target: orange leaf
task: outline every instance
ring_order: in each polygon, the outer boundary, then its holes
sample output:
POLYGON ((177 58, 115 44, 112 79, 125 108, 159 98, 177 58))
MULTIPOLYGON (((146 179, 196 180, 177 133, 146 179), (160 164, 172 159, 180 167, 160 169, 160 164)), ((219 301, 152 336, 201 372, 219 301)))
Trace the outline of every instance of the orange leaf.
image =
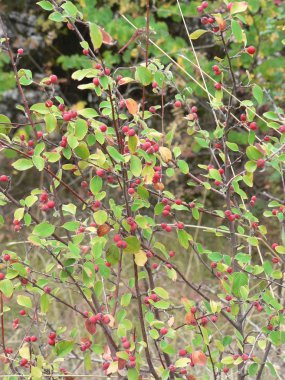
POLYGON ((196 323, 196 319, 194 315, 190 310, 186 315, 185 318, 185 323, 189 325, 195 325, 196 323))
POLYGON ((219 27, 220 31, 224 31, 226 28, 226 22, 221 15, 222 14, 215 14, 214 17, 215 15, 215 19, 219 27))
POLYGON ((90 322, 88 318, 85 321, 85 327, 88 332, 92 335, 94 335, 96 332, 96 325, 90 322))
POLYGON ((116 42, 109 33, 106 32, 103 28, 99 27, 101 33, 103 38, 103 43, 108 45, 112 45, 116 44, 116 42))
POLYGON ((108 233, 110 230, 111 229, 109 225, 105 224, 101 225, 97 228, 97 234, 100 238, 101 237, 105 235, 108 234, 108 233))
POLYGON ((125 367, 126 363, 126 360, 122 359, 123 358, 118 358, 118 369, 121 370, 125 367))
POLYGON ((130 98, 127 98, 125 102, 128 110, 131 115, 134 115, 138 113, 138 105, 136 101, 130 98))
POLYGON ((205 354, 201 351, 194 351, 191 356, 191 361, 192 359, 193 364, 203 366, 205 366, 207 362, 207 358, 205 354))
POLYGON ((102 356, 105 361, 109 361, 112 360, 111 350, 110 350, 109 346, 106 345, 104 349, 104 352, 102 356))

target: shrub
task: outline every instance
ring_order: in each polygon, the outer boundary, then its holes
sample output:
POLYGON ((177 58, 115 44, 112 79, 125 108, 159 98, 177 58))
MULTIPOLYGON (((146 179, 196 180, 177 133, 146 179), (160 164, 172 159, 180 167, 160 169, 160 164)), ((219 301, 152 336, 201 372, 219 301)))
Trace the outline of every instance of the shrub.
POLYGON ((19 125, 2 114, 0 140, 3 159, 13 167, 0 173, 2 224, 14 228, 13 241, 5 243, 0 274, 2 359, 5 375, 59 378, 66 375, 117 375, 121 378, 136 379, 147 378, 164 379, 204 377, 202 379, 277 377, 281 366, 281 347, 284 342, 283 272, 285 247, 283 242, 284 182, 284 112, 261 84, 256 84, 251 72, 259 69, 261 41, 247 41, 247 29, 258 15, 259 5, 257 1, 227 3, 217 13, 215 5, 204 2, 198 5, 195 17, 200 17, 201 27, 190 33, 179 0, 176 7, 189 38, 190 58, 185 56, 177 60, 160 46, 150 27, 151 4, 147 0, 145 28, 138 28, 124 15, 123 20, 134 29, 133 37, 124 45, 117 46, 113 37, 71 1, 43 1, 37 3, 54 23, 62 24, 72 32, 86 58, 84 66, 65 79, 78 82, 78 89, 96 97, 92 106, 75 107, 60 95, 61 78, 53 73, 36 82, 31 71, 20 66, 25 49, 14 51, 7 33, 1 40, 2 48, 10 59, 22 104, 17 106, 25 121, 19 125), (194 44, 205 35, 220 46, 220 54, 206 71, 194 44), (107 67, 103 57, 122 53, 138 42, 141 52, 138 62, 127 67, 107 67), (183 127, 183 135, 191 144, 190 161, 183 152, 184 141, 179 138, 171 122, 172 113, 183 127), (30 105, 25 94, 26 86, 39 88, 44 100, 30 105), (191 88, 180 85, 179 74, 196 86, 200 102, 191 88), (29 175, 26 186, 17 187, 23 173, 29 175), (195 70, 189 73, 181 59, 195 70), (20 338, 13 341, 13 328, 20 338))

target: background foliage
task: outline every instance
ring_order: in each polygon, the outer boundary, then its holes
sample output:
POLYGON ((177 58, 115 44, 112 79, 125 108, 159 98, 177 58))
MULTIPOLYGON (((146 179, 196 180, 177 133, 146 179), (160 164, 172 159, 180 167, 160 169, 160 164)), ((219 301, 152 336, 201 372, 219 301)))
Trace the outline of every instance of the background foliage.
MULTIPOLYGON (((258 378, 264 360, 263 378, 282 378, 284 333, 283 294, 284 251, 284 136, 280 127, 284 122, 284 28, 285 6, 283 1, 249 0, 247 10, 229 16, 224 1, 209 2, 211 14, 221 13, 228 21, 224 45, 218 35, 207 33, 193 41, 201 69, 215 79, 206 81, 214 102, 209 104, 208 94, 201 86, 202 81, 181 15, 183 13, 189 34, 205 28, 197 11, 198 1, 181 1, 181 13, 176 1, 151 1, 150 38, 160 47, 149 44, 150 65, 148 71, 139 70, 145 59, 145 34, 136 39, 121 54, 117 53, 133 36, 134 30, 126 18, 138 28, 146 27, 146 1, 109 1, 81 0, 72 2, 82 20, 104 27, 115 42, 111 45, 103 44, 99 51, 105 66, 111 69, 111 78, 101 81, 102 93, 91 82, 96 73, 92 59, 84 54, 74 31, 58 14, 52 14, 48 0, 40 7, 35 1, 1 2, 1 12, 14 55, 19 47, 25 51, 18 63, 23 87, 38 131, 44 130, 46 141, 35 141, 32 159, 20 156, 14 148, 29 152, 28 141, 34 139, 32 127, 27 123, 4 42, 0 57, 1 171, 11 179, 8 190, 1 183, 1 227, 2 271, 6 277, 0 283, 4 304, 6 347, 13 347, 12 364, 2 355, 2 374, 29 373, 36 379, 45 375, 60 378, 61 374, 106 375, 113 372, 124 378, 135 379, 150 374, 139 319, 138 298, 142 300, 143 315, 154 364, 160 378, 182 378, 187 367, 187 379, 258 378), (118 149, 107 83, 113 87, 117 106, 124 97, 140 104, 144 87, 146 108, 144 115, 125 109, 121 111, 121 120, 134 128, 142 144, 148 137, 161 148, 157 154, 146 153, 128 138, 128 152, 118 149), (233 126, 225 135, 220 125, 216 126, 212 108, 224 123, 230 93, 214 89, 217 79, 231 92, 231 72, 225 51, 230 56, 237 87, 233 126), (124 161, 129 181, 149 179, 135 187, 136 196, 130 200, 132 216, 139 229, 133 235, 117 180, 125 171, 119 167, 124 161), (50 97, 56 106, 63 102, 81 117, 68 123, 63 123, 61 112, 54 106, 50 110, 44 104, 50 97), (147 164, 148 160, 163 168, 163 187, 157 188, 147 164), (89 319, 95 310, 108 316, 109 320, 97 322, 97 334, 83 314, 87 310, 89 319), (217 169, 225 170, 224 147, 234 163, 235 175, 232 179, 217 169), (48 214, 42 207, 41 197, 44 191, 55 204, 48 214), (248 122, 258 122, 257 133, 239 122, 242 113, 246 113, 248 122), (234 328, 230 321, 239 322, 241 309, 247 318, 242 330, 234 328), (122 229, 127 248, 117 246, 113 239, 122 229), (234 194, 228 204, 218 193, 228 194, 228 179, 232 185, 234 194), (102 167, 113 179, 101 181, 95 167, 102 167), (53 88, 43 85, 52 73, 58 76, 58 81, 53 88), (106 328, 116 342, 119 361, 115 359, 106 328), (115 87, 117 74, 131 79, 126 85, 115 87), (68 249, 52 238, 54 233, 68 241, 68 249), (138 265, 139 297, 134 272, 133 255, 138 265), (254 56, 244 53, 243 47, 252 45, 257 49, 254 56), (223 72, 219 78, 214 76, 212 65, 218 65, 223 72), (26 335, 36 336, 38 343, 23 342, 26 335), (232 214, 239 217, 235 223, 225 213, 229 205, 232 214), (50 331, 56 331, 55 347, 49 341, 50 331), (171 210, 169 218, 162 198, 167 198, 171 210), (233 253, 232 226, 238 241, 233 253), (161 226, 165 219, 172 230, 168 233, 161 226), (103 121, 109 129, 106 135, 99 129, 103 121), (97 201, 102 203, 90 213, 90 204, 97 201), (47 161, 53 177, 43 170, 47 161), (83 290, 82 294, 70 277, 70 273, 83 290), (156 257, 150 257, 145 265, 148 248, 156 257), (198 122, 195 118, 193 107, 198 107, 198 122), (31 365, 20 365, 23 359, 30 361, 31 365), (15 220, 21 220, 19 232, 16 227, 15 220), (60 145, 67 135, 68 146, 60 145), (175 107, 175 101, 181 102, 183 107, 175 107), (157 113, 150 112, 149 107, 156 107, 157 113), (177 221, 188 227, 179 229, 177 221), (55 260, 58 254, 64 266, 55 260), (259 159, 264 160, 263 166, 258 167, 259 159), (108 229, 99 233, 98 226, 108 229), (110 234, 106 222, 112 225, 110 234), (158 81, 158 89, 151 84, 158 81), (90 158, 92 165, 84 165, 90 158)), ((93 45, 87 25, 77 22, 77 27, 84 40, 93 45)))

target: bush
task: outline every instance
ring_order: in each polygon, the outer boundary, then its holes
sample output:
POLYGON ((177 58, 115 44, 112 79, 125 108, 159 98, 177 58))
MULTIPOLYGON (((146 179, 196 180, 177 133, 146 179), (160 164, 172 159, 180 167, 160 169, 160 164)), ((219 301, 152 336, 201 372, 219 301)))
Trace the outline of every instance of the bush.
MULTIPOLYGON (((49 12, 48 20, 64 27, 80 47, 81 54, 56 59, 65 71, 61 77, 52 73, 37 80, 30 69, 22 67, 25 49, 15 51, 6 32, 0 42, 7 61, 9 57, 22 105, 16 105, 23 121, 14 123, 6 115, 0 115, 0 139, 3 167, 0 177, 2 229, 14 229, 3 249, 0 278, 2 371, 8 378, 60 378, 69 375, 117 377, 131 379, 153 378, 157 379, 194 378, 212 379, 281 378, 284 319, 283 279, 285 246, 284 241, 284 112, 278 102, 279 75, 274 83, 275 71, 266 77, 264 51, 272 48, 272 62, 282 62, 282 33, 278 34, 273 46, 262 40, 262 32, 255 34, 260 24, 260 11, 273 15, 280 3, 265 5, 255 0, 213 4, 192 2, 198 28, 188 31, 186 4, 168 4, 171 22, 178 16, 189 37, 189 50, 185 55, 165 50, 154 30, 156 25, 167 25, 151 17, 155 10, 147 0, 144 16, 133 22, 124 15, 108 29, 93 20, 98 16, 85 10, 81 1, 38 1, 40 13, 49 12), (83 100, 71 104, 60 86, 67 81, 76 83, 83 100), (121 23, 128 27, 128 40, 116 42, 112 32, 121 23), (36 89, 43 99, 31 105, 27 99, 26 88, 36 89), (200 40, 211 44, 207 58, 196 46, 200 40), (134 58, 128 51, 137 46, 134 58)), ((167 18, 165 6, 157 10, 156 17, 167 18)), ((108 20, 112 14, 110 9, 105 16, 108 20)))

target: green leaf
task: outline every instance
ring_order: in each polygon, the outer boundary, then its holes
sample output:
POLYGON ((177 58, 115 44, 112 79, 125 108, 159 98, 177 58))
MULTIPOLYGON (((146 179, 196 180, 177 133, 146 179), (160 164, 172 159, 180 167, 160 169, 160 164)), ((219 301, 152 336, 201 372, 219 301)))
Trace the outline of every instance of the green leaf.
POLYGON ((98 210, 97 212, 93 213, 93 217, 95 222, 99 225, 100 225, 104 224, 107 220, 108 219, 108 215, 106 211, 102 210, 98 210))
POLYGON ((190 363, 190 359, 188 358, 182 358, 178 359, 175 363, 175 367, 180 368, 182 368, 186 366, 190 363))
POLYGON ((127 379, 130 380, 137 380, 139 379, 139 375, 138 371, 134 368, 129 368, 127 374, 127 379))
POLYGON ((241 296, 241 292, 240 290, 242 286, 248 286, 248 278, 247 274, 239 272, 240 273, 234 273, 233 276, 233 281, 232 290, 233 294, 237 297, 239 297, 241 296))
POLYGON ((68 15, 75 18, 78 12, 78 10, 74 4, 70 1, 67 1, 66 3, 62 5, 62 7, 68 15))
POLYGON ((233 152, 238 152, 240 149, 236 143, 226 142, 226 144, 230 150, 235 151, 233 152))
POLYGON ((45 165, 45 161, 42 157, 33 155, 32 160, 35 167, 40 171, 42 171, 44 169, 45 165))
POLYGON ((98 116, 98 114, 96 110, 92 108, 86 108, 82 110, 80 110, 79 109, 78 114, 88 119, 90 118, 94 118, 98 116))
POLYGON ((90 182, 90 189, 92 193, 92 194, 96 195, 102 188, 103 182, 102 178, 98 176, 96 176, 92 178, 90 182))
POLYGON ((254 85, 253 90, 252 90, 254 98, 256 99, 259 105, 261 105, 263 102, 263 91, 261 87, 257 85, 254 85))
POLYGON ((191 40, 195 40, 202 36, 203 35, 208 32, 207 30, 199 29, 195 31, 189 35, 189 37, 191 40))
POLYGON ((137 81, 139 81, 143 86, 147 86, 148 85, 152 82, 153 78, 151 71, 147 68, 143 66, 140 66, 136 68, 136 70, 135 77, 137 81))
POLYGON ((153 289, 153 293, 154 291, 160 298, 167 299, 169 298, 169 293, 164 289, 160 287, 155 287, 157 288, 153 289))
POLYGON ((155 308, 160 309, 166 310, 167 309, 170 307, 170 302, 161 300, 160 301, 154 302, 152 304, 155 308))
POLYGON ((32 308, 33 304, 32 306, 32 302, 30 298, 31 297, 20 295, 17 296, 17 301, 18 305, 23 306, 28 308, 32 308))
POLYGON ((248 3, 244 1, 240 2, 233 2, 232 4, 232 8, 231 6, 230 12, 232 15, 238 13, 240 13, 246 11, 248 7, 248 3))
POLYGON ((112 158, 116 161, 120 162, 124 162, 124 157, 116 150, 117 149, 111 146, 109 146, 108 145, 107 150, 112 158))
POLYGON ((11 127, 11 122, 9 118, 7 116, 0 114, 0 133, 8 134, 9 131, 11 127))
POLYGON ((11 297, 13 293, 14 287, 12 281, 8 279, 5 279, 0 281, 0 291, 7 297, 11 297))
POLYGON ((141 246, 140 242, 137 237, 133 236, 130 236, 125 239, 126 243, 127 241, 127 246, 124 250, 124 253, 132 253, 132 254, 136 253, 140 251, 141 246))
POLYGON ((47 132, 50 133, 54 131, 56 129, 57 125, 57 120, 55 116, 51 113, 47 113, 44 118, 46 129, 47 132))
POLYGON ((103 42, 103 37, 101 32, 99 28, 96 24, 92 23, 90 23, 89 26, 90 31, 90 35, 93 46, 95 50, 100 48, 103 42))
POLYGON ((252 173, 256 170, 257 166, 256 162, 254 161, 248 161, 247 163, 246 161, 245 167, 246 171, 252 173))
POLYGON ((29 169, 33 167, 33 161, 30 159, 26 159, 22 158, 14 162, 12 165, 16 170, 20 171, 24 171, 29 169))
POLYGON ((90 155, 90 153, 86 143, 83 141, 81 142, 80 142, 78 146, 74 149, 75 154, 79 157, 83 159, 87 159, 90 155))
POLYGON ((40 237, 47 237, 51 236, 54 232, 55 230, 55 226, 51 225, 50 223, 46 221, 39 224, 34 228, 33 233, 34 234, 40 237))
POLYGON ((66 356, 67 355, 72 351, 74 346, 74 342, 72 341, 60 341, 62 342, 58 342, 55 346, 55 348, 57 356, 62 357, 66 356))
POLYGON ((130 162, 130 169, 132 173, 135 177, 139 177, 141 175, 142 169, 142 164, 140 159, 136 156, 132 156, 130 162))
POLYGON ((263 154, 254 146, 248 146, 246 150, 246 154, 249 159, 252 160, 257 161, 258 159, 263 157, 263 154))
POLYGON ((41 379, 42 377, 42 372, 40 368, 38 367, 31 366, 31 378, 34 380, 41 379))
POLYGON ((235 20, 232 20, 231 25, 232 30, 233 34, 237 41, 237 42, 241 43, 243 39, 243 34, 242 29, 239 22, 235 20))
POLYGON ((43 294, 42 295, 40 299, 40 306, 42 313, 46 314, 48 310, 50 305, 49 299, 49 295, 45 293, 43 294))
POLYGON ((53 21, 56 22, 62 22, 64 20, 64 16, 60 13, 58 12, 54 12, 50 14, 48 18, 53 21))
POLYGON ((36 3, 43 9, 49 11, 53 10, 53 5, 48 1, 43 0, 36 3))
POLYGON ((88 131, 87 121, 86 123, 86 121, 82 119, 78 119, 76 122, 75 127, 75 134, 74 132, 75 137, 79 140, 82 140, 86 135, 88 131))
POLYGON ((71 222, 66 222, 62 227, 69 231, 76 231, 80 226, 80 222, 74 221, 69 221, 71 222))
POLYGON ((180 170, 183 174, 188 174, 189 172, 189 167, 187 163, 188 162, 186 162, 183 160, 178 160, 178 162, 177 163, 180 170))

